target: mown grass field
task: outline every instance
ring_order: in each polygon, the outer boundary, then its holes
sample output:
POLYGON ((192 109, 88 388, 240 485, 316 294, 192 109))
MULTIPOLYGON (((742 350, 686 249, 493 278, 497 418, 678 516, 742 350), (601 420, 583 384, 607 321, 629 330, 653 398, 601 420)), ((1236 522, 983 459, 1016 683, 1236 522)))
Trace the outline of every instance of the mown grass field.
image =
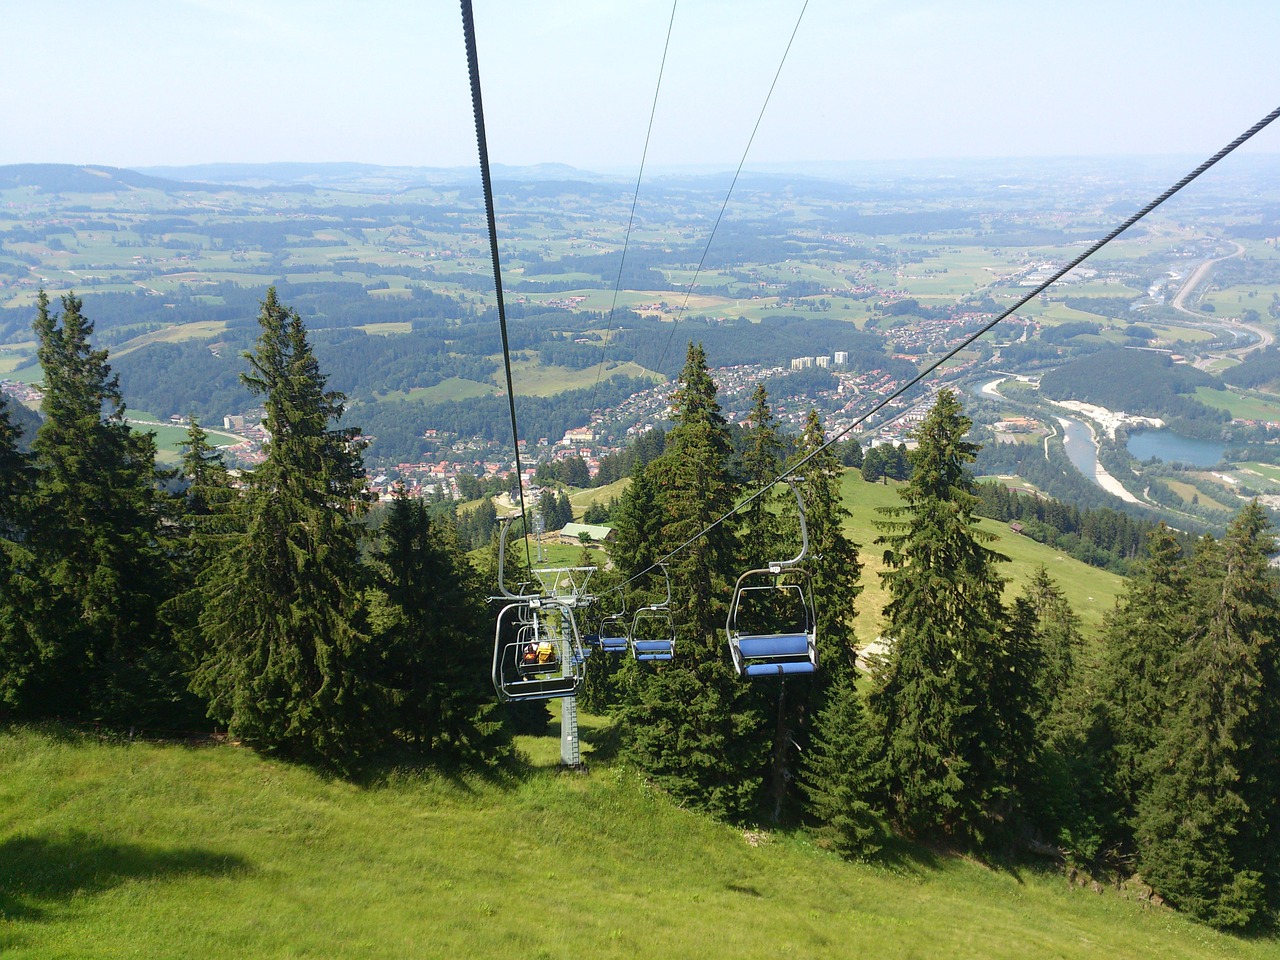
MULTIPOLYGON (((1027 960, 1044 957, 1119 960, 1275 957, 1280 946, 1274 939, 1244 940, 1214 933, 1162 908, 1143 909, 1133 891, 1073 886, 1054 869, 996 869, 908 848, 869 864, 845 863, 802 832, 745 831, 679 808, 624 766, 588 752, 588 773, 555 771, 555 739, 522 739, 529 760, 522 772, 497 782, 396 770, 363 785, 334 781, 231 745, 192 746, 113 742, 63 731, 8 728, 0 735, 0 952, 9 960, 161 958, 580 958, 931 957, 1027 960)), ((583 734, 589 752, 605 731, 589 722, 583 734)))

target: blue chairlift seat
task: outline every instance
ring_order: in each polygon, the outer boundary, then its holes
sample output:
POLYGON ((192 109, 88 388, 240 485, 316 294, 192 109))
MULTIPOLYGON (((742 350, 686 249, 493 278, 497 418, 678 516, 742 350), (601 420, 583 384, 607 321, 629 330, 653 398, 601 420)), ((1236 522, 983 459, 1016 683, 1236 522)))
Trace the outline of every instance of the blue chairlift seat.
POLYGON ((617 614, 604 617, 601 623, 598 639, 598 644, 602 652, 613 654, 625 654, 628 650, 630 639, 627 632, 627 624, 623 614, 617 614))
POLYGON ((726 634, 734 667, 740 677, 756 677, 812 674, 817 670, 816 615, 813 602, 811 574, 801 565, 808 553, 808 538, 804 507, 798 484, 788 479, 796 498, 801 541, 800 552, 792 559, 768 562, 768 567, 746 571, 737 579, 726 619, 726 634))
POLYGON ((632 654, 637 661, 648 662, 661 662, 673 660, 674 655, 674 627, 670 612, 662 604, 638 609, 632 624, 632 654))
POLYGON ((748 677, 813 673, 816 668, 816 649, 810 635, 803 633, 794 634, 740 635, 737 639, 737 649, 742 663, 741 674, 748 677))

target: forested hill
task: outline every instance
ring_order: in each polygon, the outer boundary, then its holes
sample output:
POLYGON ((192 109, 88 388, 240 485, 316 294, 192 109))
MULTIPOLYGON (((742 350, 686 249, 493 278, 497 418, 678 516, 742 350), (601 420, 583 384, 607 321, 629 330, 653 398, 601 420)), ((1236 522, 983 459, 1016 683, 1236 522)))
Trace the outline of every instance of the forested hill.
POLYGON ((1123 348, 1102 351, 1079 358, 1043 375, 1040 388, 1045 397, 1089 402, 1117 411, 1162 418, 1174 429, 1192 436, 1213 437, 1220 434, 1222 426, 1230 420, 1229 412, 1208 407, 1191 396, 1201 386, 1225 389, 1217 378, 1186 364, 1175 364, 1168 355, 1149 351, 1123 348))
POLYGON ((120 168, 97 165, 47 164, 0 165, 0 189, 15 188, 35 188, 50 192, 101 193, 139 189, 153 189, 167 192, 220 191, 225 187, 195 182, 183 182, 155 177, 120 168))
POLYGON ((1222 379, 1232 385, 1247 388, 1259 388, 1272 387, 1280 382, 1280 349, 1273 346, 1263 351, 1251 353, 1245 361, 1223 372, 1222 379))

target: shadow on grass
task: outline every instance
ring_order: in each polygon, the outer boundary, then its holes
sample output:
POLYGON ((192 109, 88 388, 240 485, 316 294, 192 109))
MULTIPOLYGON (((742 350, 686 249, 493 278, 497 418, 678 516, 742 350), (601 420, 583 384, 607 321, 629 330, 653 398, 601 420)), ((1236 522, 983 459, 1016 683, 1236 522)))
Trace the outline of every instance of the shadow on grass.
POLYGON ((591 748, 591 759, 598 762, 611 762, 618 757, 622 744, 621 725, 617 723, 606 723, 580 728, 580 739, 583 744, 591 748))
POLYGON ((57 907, 77 897, 98 894, 128 881, 174 878, 189 876, 219 876, 247 872, 253 868, 242 857, 199 848, 159 849, 137 844, 108 842, 88 834, 72 833, 60 837, 19 836, 0 843, 0 918, 10 921, 39 922, 57 907))

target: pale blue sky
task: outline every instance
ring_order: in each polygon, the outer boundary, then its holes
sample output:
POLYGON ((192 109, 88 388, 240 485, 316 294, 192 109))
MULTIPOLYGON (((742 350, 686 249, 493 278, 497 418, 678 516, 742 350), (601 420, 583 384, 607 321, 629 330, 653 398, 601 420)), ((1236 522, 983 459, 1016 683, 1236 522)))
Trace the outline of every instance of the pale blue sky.
MULTIPOLYGON (((1275 0, 811 0, 749 158, 758 163, 1000 156, 1151 154, 1207 155, 1280 103, 1280 3, 1275 0)), ((470 166, 476 157, 458 3, 443 0, 0 0, 8 83, 0 105, 0 163, 67 162, 133 166, 233 161, 348 161, 421 166, 470 166)), ((634 170, 640 157, 670 12, 671 0, 474 0, 491 157, 497 163, 561 162, 591 169, 634 170)), ((742 151, 804 0, 680 0, 649 156, 651 165, 706 164, 733 167, 742 151)), ((1265 132, 1251 150, 1280 153, 1279 128, 1265 132)))

